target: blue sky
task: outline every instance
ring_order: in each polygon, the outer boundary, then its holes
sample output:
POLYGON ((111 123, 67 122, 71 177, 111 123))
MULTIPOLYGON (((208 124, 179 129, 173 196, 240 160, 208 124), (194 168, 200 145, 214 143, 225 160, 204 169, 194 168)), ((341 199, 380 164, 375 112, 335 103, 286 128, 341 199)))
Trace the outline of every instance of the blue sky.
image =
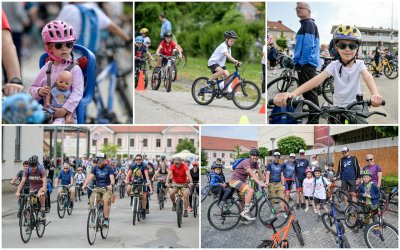
POLYGON ((228 138, 240 139, 249 140, 258 140, 257 137, 258 127, 256 126, 202 126, 201 129, 201 134, 205 136, 221 137, 228 138))
MULTIPOLYGON (((344 0, 337 0, 334 2, 309 2, 312 10, 311 17, 314 18, 319 30, 321 43, 329 43, 332 35, 329 33, 333 24, 348 24, 363 27, 377 27, 390 28, 392 21, 391 15, 392 11, 392 0, 370 1, 344 0)), ((296 2, 268 2, 267 7, 267 20, 274 21, 282 20, 285 25, 296 32, 300 27, 299 19, 296 14, 295 10, 296 2)), ((393 23, 394 29, 398 29, 398 1, 393 1, 393 23)))

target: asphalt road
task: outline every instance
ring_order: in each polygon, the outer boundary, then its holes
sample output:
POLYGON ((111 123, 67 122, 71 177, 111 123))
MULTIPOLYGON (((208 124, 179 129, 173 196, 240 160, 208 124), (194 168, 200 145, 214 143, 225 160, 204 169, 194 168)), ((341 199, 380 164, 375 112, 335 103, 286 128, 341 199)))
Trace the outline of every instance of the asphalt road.
MULTIPOLYGON (((152 195, 150 203, 150 214, 147 215, 145 221, 141 221, 134 226, 132 224, 132 213, 129 204, 128 198, 122 199, 118 198, 111 208, 109 235, 104 241, 98 233, 93 247, 100 248, 199 248, 199 222, 198 218, 194 218, 192 213, 189 213, 189 217, 183 219, 182 227, 178 228, 177 224, 176 213, 171 211, 172 204, 169 198, 164 209, 160 211, 156 195, 152 195)), ((47 221, 52 221, 46 228, 43 238, 38 238, 34 231, 28 244, 23 243, 20 237, 18 222, 16 214, 16 199, 15 194, 3 194, 2 199, 2 247, 7 248, 85 248, 90 246, 87 240, 86 231, 86 226, 88 213, 87 196, 81 201, 76 203, 71 216, 66 213, 64 218, 60 219, 57 214, 55 202, 52 205, 51 211, 47 216, 47 221)), ((52 200, 56 199, 54 194, 53 190, 52 200)))

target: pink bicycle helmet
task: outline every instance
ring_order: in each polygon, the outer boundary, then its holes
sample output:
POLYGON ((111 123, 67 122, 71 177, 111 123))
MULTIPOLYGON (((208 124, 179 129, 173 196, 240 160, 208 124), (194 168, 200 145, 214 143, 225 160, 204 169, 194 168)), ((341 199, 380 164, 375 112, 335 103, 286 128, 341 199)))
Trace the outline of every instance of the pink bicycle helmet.
POLYGON ((47 44, 51 43, 74 42, 75 44, 76 38, 76 33, 74 29, 69 23, 62 21, 58 20, 54 20, 46 24, 42 30, 42 39, 45 45, 46 51, 48 54, 53 60, 61 62, 62 61, 61 59, 54 56, 50 51, 47 44))

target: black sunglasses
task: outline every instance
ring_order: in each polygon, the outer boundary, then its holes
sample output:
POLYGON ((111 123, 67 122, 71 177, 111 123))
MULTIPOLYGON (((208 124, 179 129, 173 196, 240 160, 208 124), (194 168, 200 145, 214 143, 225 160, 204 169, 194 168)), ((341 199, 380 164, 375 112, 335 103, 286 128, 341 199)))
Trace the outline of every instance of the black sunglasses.
POLYGON ((367 162, 375 160, 373 159, 366 159, 367 162))
POLYGON ((70 49, 71 48, 73 47, 74 43, 72 42, 68 42, 64 43, 56 43, 54 44, 55 48, 59 50, 62 49, 63 45, 65 44, 66 47, 70 49))
POLYGON ((349 44, 343 43, 338 43, 337 46, 340 50, 345 50, 343 49, 349 48, 351 50, 356 50, 358 48, 358 44, 352 44, 354 43, 349 44))
POLYGON ((143 159, 135 159, 135 161, 141 161, 143 159))

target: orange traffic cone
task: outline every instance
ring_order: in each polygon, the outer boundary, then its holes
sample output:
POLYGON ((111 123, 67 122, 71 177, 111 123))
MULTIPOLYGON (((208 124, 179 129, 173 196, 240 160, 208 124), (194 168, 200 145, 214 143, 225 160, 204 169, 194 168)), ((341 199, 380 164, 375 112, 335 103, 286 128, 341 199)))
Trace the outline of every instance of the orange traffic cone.
POLYGON ((138 82, 138 86, 136 90, 139 91, 145 91, 144 76, 143 71, 140 71, 139 76, 138 82))
POLYGON ((232 84, 232 88, 233 90, 238 83, 238 78, 235 78, 232 84))
POLYGON ((259 111, 260 114, 265 114, 265 104, 263 104, 259 111))

